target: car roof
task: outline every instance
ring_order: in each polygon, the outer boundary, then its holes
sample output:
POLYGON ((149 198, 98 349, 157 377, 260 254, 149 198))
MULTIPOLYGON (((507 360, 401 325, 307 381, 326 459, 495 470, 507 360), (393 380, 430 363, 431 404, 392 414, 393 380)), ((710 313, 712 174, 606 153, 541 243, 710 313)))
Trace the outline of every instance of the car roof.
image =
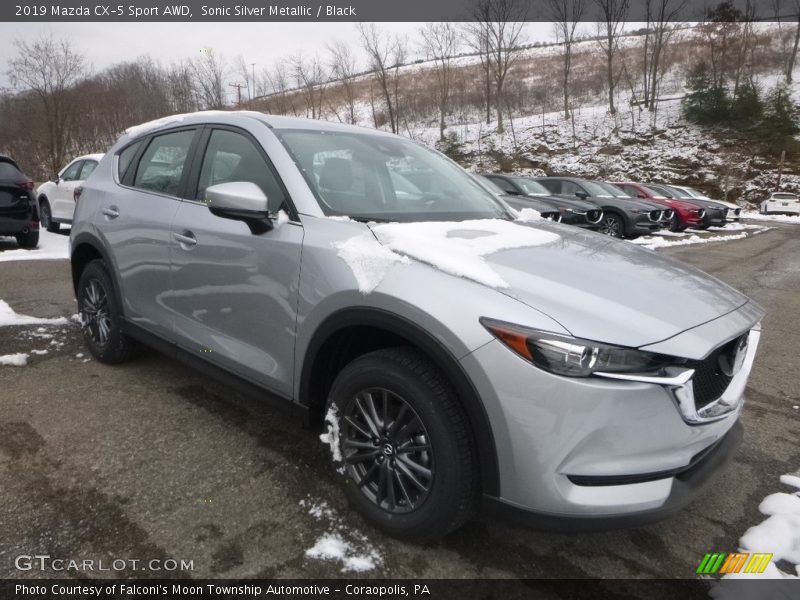
POLYGON ((125 133, 130 140, 158 130, 179 125, 194 125, 210 123, 219 124, 241 125, 247 119, 260 122, 271 128, 280 129, 298 129, 314 131, 365 133, 390 137, 397 137, 392 134, 371 128, 313 119, 272 115, 254 111, 225 111, 213 110, 171 115, 128 128, 125 133))

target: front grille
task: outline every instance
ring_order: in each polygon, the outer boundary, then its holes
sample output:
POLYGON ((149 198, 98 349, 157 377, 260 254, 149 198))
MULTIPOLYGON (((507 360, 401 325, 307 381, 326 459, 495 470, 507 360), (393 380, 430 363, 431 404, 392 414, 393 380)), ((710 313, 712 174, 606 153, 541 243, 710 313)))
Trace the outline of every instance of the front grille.
POLYGON ((695 406, 698 410, 717 400, 727 388, 734 376, 724 373, 720 358, 727 359, 728 364, 733 364, 737 350, 742 339, 749 334, 744 334, 716 349, 705 359, 698 361, 690 361, 686 367, 696 370, 692 379, 695 402, 695 406))

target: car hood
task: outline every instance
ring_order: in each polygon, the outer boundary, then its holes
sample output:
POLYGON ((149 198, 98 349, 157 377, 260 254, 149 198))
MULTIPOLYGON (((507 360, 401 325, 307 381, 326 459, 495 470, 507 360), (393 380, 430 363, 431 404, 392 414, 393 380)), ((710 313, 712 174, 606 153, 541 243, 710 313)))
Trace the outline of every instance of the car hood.
MULTIPOLYGON (((632 347, 638 347, 666 339, 726 314, 747 303, 748 298, 733 288, 689 265, 630 243, 595 233, 550 223, 537 223, 535 227, 558 232, 560 241, 535 247, 507 250, 488 255, 484 258, 509 286, 500 291, 550 316, 577 337, 632 347)), ((504 315, 493 315, 490 310, 486 315, 501 319, 504 315)))

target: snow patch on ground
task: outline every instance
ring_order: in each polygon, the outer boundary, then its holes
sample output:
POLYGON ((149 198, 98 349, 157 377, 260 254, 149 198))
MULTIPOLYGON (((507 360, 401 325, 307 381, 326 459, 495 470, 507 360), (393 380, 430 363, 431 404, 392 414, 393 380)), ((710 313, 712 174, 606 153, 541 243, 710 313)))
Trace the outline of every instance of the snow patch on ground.
POLYGON ((27 359, 29 358, 29 354, 25 353, 16 353, 12 354, 0 356, 0 365, 7 366, 19 366, 19 367, 27 365, 27 359))
POLYGON ((755 553, 773 553, 772 560, 763 574, 748 574, 741 572, 737 574, 729 574, 724 578, 780 578, 795 579, 800 578, 800 475, 784 475, 779 478, 781 483, 797 490, 791 493, 777 492, 766 497, 759 506, 759 510, 769 518, 748 529, 740 540, 741 551, 755 553), (794 573, 787 573, 775 564, 780 561, 793 565, 794 573))
POLYGON ((62 317, 58 318, 41 318, 18 314, 4 301, 0 298, 0 326, 19 326, 39 324, 62 325, 67 323, 67 319, 62 317))
POLYGON ((743 239, 749 236, 745 231, 738 234, 717 236, 702 237, 693 233, 688 237, 677 239, 669 239, 659 236, 644 236, 630 241, 635 244, 651 249, 708 243, 724 241, 730 241, 743 239))
POLYGON ((327 428, 327 432, 319 435, 321 441, 329 446, 331 451, 332 457, 335 462, 341 462, 342 458, 339 440, 339 420, 336 407, 331 405, 325 417, 325 421, 327 428))
POLYGON ((38 247, 35 249, 24 249, 18 248, 7 250, 0 252, 0 262, 24 260, 44 260, 69 259, 69 236, 51 233, 41 229, 38 247))
POLYGON ((312 547, 306 550, 305 555, 310 559, 335 561, 341 563, 341 572, 364 572, 372 570, 383 563, 383 556, 376 547, 372 545, 366 536, 359 532, 347 527, 334 509, 325 501, 316 501, 310 498, 300 501, 300 506, 308 508, 308 514, 318 521, 325 521, 327 525, 327 531, 318 537, 312 547))
POLYGON ((793 224, 800 224, 800 216, 781 215, 771 214, 766 215, 753 211, 741 212, 741 214, 741 218, 756 220, 768 221, 793 224))

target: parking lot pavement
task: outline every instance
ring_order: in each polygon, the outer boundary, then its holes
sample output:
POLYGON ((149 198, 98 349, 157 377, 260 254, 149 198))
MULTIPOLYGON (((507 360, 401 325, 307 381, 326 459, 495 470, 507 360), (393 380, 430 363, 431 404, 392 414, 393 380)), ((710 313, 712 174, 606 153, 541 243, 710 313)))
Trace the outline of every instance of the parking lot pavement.
MULTIPOLYGON (((776 225, 771 231, 733 242, 661 250, 700 267, 749 294, 769 310, 743 416, 746 439, 735 461, 709 493, 671 520, 644 528, 591 534, 549 534, 496 523, 473 522, 436 545, 421 547, 398 542, 379 534, 350 512, 327 469, 327 455, 316 434, 152 351, 133 362, 112 368, 87 359, 76 323, 0 328, 0 354, 30 353, 27 367, 0 366, 0 577, 42 576, 41 571, 16 571, 13 559, 19 555, 42 554, 73 559, 163 559, 192 560, 191 577, 338 577, 344 569, 364 568, 348 574, 375 577, 692 577, 705 551, 734 551, 745 529, 763 520, 756 507, 766 495, 781 490, 778 476, 800 469, 800 389, 797 368, 800 328, 800 239, 797 226, 776 225), (305 555, 323 535, 339 552, 338 558, 313 558, 305 555)), ((0 262, 0 296, 18 313, 43 317, 68 316, 76 313, 66 261, 0 262)), ((165 572, 135 571, 127 565, 125 575, 158 576, 165 572)))

